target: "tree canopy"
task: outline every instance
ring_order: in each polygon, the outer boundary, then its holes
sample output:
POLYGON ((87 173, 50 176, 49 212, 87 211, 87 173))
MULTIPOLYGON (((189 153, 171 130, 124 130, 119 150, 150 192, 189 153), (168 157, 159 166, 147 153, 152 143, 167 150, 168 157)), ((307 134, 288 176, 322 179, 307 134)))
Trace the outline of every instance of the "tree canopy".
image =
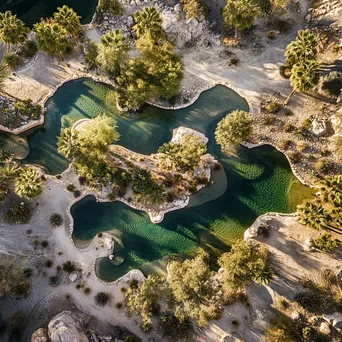
POLYGON ((235 110, 226 116, 219 122, 215 131, 215 135, 216 141, 221 146, 223 150, 228 150, 232 146, 237 145, 248 139, 252 132, 253 118, 251 114, 247 112, 240 110, 235 110))
POLYGON ((7 45, 24 43, 27 39, 27 37, 29 30, 21 20, 17 18, 17 16, 12 14, 9 10, 4 13, 0 13, 0 41, 7 45))
POLYGON ((239 290, 244 289, 253 281, 260 283, 266 283, 272 278, 272 270, 269 264, 269 250, 257 246, 253 246, 241 240, 233 244, 230 252, 222 254, 217 263, 223 268, 222 278, 221 279, 224 285, 233 290, 239 290))
POLYGON ((78 37, 80 33, 81 29, 80 16, 78 16, 76 12, 71 8, 67 7, 69 6, 64 5, 63 7, 59 7, 57 8, 57 12, 54 13, 54 22, 60 25, 74 38, 78 37))
POLYGON ((68 38, 68 33, 66 29, 62 26, 52 21, 43 21, 34 25, 34 29, 36 33, 39 48, 47 53, 52 55, 57 53, 62 61, 63 59, 63 54, 70 46, 68 38))

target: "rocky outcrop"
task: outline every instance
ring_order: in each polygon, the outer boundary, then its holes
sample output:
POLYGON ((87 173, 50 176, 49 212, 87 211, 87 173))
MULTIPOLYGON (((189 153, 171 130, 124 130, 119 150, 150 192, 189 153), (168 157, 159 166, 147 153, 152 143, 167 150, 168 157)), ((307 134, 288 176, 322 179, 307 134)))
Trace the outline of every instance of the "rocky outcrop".
POLYGON ((83 330, 83 325, 80 319, 76 314, 69 311, 63 311, 51 320, 48 325, 48 334, 51 342, 87 342, 89 341, 83 330))
POLYGON ((48 335, 48 333, 47 329, 41 328, 40 328, 32 334, 31 338, 31 342, 49 342, 48 335))

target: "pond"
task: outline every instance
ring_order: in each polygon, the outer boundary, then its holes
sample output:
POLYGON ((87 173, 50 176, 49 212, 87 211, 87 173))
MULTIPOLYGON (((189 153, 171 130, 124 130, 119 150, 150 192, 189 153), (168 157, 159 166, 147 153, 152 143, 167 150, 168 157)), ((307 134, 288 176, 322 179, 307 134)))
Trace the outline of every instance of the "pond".
POLYGON ((23 20, 31 28, 35 22, 36 23, 40 21, 40 18, 44 18, 51 17, 58 7, 62 7, 63 5, 67 5, 75 10, 81 18, 82 25, 90 22, 92 18, 96 8, 98 0, 5 0, 4 3, 1 0, 0 7, 0 13, 8 10, 12 11, 13 14, 17 14, 19 18, 23 20))
POLYGON ((215 256, 229 249, 229 244, 242 235, 246 228, 253 223, 257 216, 270 211, 287 213, 294 211, 295 206, 310 195, 311 190, 300 183, 293 174, 286 157, 271 146, 266 146, 250 149, 241 147, 237 156, 229 156, 221 152, 214 139, 214 131, 218 121, 225 115, 235 109, 249 109, 246 101, 231 89, 219 85, 203 93, 194 104, 186 108, 174 111, 161 109, 147 105, 139 117, 120 115, 105 105, 105 99, 111 91, 110 87, 85 79, 70 82, 61 87, 47 104, 45 128, 27 136, 31 151, 25 162, 42 164, 53 174, 62 172, 69 163, 57 153, 57 140, 61 127, 71 126, 76 120, 86 117, 93 117, 103 112, 110 111, 116 117, 119 131, 121 135, 120 144, 139 153, 148 154, 155 152, 161 144, 170 140, 172 136, 172 130, 182 125, 202 132, 209 138, 208 151, 218 159, 223 166, 228 180, 228 187, 224 194, 217 199, 201 205, 187 208, 166 214, 164 221, 159 224, 152 224, 146 214, 132 209, 121 203, 96 203, 94 196, 88 196, 72 206, 72 214, 75 220, 73 236, 75 240, 89 241, 99 232, 111 231, 119 238, 125 250, 125 261, 116 267, 106 258, 99 261, 98 274, 102 280, 113 281, 135 267, 142 269, 170 254, 193 254, 200 245, 215 256))

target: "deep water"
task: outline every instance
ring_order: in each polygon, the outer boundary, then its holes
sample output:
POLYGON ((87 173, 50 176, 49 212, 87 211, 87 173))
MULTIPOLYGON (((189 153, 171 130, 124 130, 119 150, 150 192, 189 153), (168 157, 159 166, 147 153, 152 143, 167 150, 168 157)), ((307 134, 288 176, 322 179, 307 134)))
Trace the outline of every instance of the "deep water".
POLYGON ((198 130, 209 137, 208 150, 223 164, 228 180, 228 187, 224 195, 215 200, 199 206, 187 208, 166 214, 164 221, 160 225, 152 224, 146 214, 132 209, 121 203, 96 203, 94 196, 89 196, 72 206, 72 214, 75 220, 73 237, 77 240, 91 240, 98 232, 110 230, 121 239, 125 249, 125 262, 119 266, 114 266, 107 258, 100 260, 98 274, 103 280, 112 281, 134 268, 143 268, 167 255, 174 254, 192 254, 200 246, 216 255, 228 250, 229 244, 242 235, 246 228, 261 214, 272 211, 285 213, 292 212, 297 204, 304 198, 308 197, 311 191, 295 178, 285 156, 272 147, 266 146, 250 149, 240 147, 237 156, 229 156, 221 152, 214 139, 214 132, 217 122, 226 114, 235 109, 248 109, 247 102, 232 90, 220 85, 203 93, 194 104, 184 109, 173 111, 146 106, 139 117, 118 115, 105 105, 105 98, 111 92, 110 87, 85 79, 70 82, 61 87, 49 101, 47 107, 45 128, 27 137, 32 151, 26 161, 43 165, 52 173, 61 173, 69 163, 57 153, 57 140, 61 127, 66 127, 82 117, 93 117, 103 112, 110 112, 117 118, 118 130, 121 135, 120 144, 139 153, 148 154, 155 152, 160 145, 171 140, 172 130, 182 125, 198 130))
POLYGON ((90 22, 92 18, 96 8, 98 0, 9 0, 0 0, 0 13, 8 10, 12 11, 13 14, 17 14, 20 19, 22 19, 30 28, 35 23, 39 22, 41 18, 46 18, 51 17, 58 7, 62 7, 63 5, 67 5, 75 10, 81 18, 81 22, 85 24, 90 22))

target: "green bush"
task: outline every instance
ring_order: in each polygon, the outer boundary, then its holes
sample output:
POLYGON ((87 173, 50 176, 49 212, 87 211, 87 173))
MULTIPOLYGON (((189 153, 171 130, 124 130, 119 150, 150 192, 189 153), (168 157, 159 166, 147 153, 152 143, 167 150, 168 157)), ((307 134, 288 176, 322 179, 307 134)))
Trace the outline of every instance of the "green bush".
POLYGON ((272 39, 271 40, 275 39, 276 35, 276 31, 272 30, 273 31, 269 31, 267 35, 268 39, 272 39))
POLYGON ((96 305, 100 306, 101 307, 105 306, 109 301, 110 297, 110 295, 106 292, 98 292, 94 298, 96 305))
POLYGON ((312 126, 312 120, 308 118, 304 119, 301 126, 303 129, 310 130, 312 126))
POLYGON ((98 53, 98 47, 96 43, 92 42, 91 41, 88 45, 88 47, 87 51, 85 55, 85 62, 87 66, 90 70, 95 69, 98 67, 97 59, 98 53))
POLYGON ((336 239, 333 239, 331 234, 327 233, 323 233, 320 237, 314 240, 314 243, 317 248, 324 252, 329 252, 333 250, 337 246, 338 242, 336 239))
POLYGON ((49 282, 50 286, 57 286, 58 284, 59 279, 57 275, 49 277, 49 282))
POLYGON ((286 150, 291 144, 291 140, 283 140, 279 142, 279 148, 283 150, 286 150))
POLYGON ((236 57, 232 57, 234 58, 231 58, 229 62, 229 66, 237 66, 239 63, 239 59, 236 57))
POLYGON ((271 114, 267 115, 265 115, 262 119, 262 123, 266 125, 270 125, 270 124, 274 123, 275 119, 276 119, 275 115, 271 114))
POLYGON ((61 215, 57 213, 55 213, 50 216, 50 224, 54 227, 61 226, 63 222, 63 219, 61 215))
POLYGON ((282 106, 279 102, 275 101, 271 101, 267 103, 265 107, 268 112, 271 113, 275 113, 279 112, 282 107, 282 106))
POLYGON ((75 271, 76 269, 75 264, 70 261, 66 261, 67 262, 63 263, 63 267, 62 265, 63 272, 64 271, 68 273, 71 273, 75 271))
POLYGON ((73 192, 77 189, 76 188, 75 185, 71 184, 68 184, 66 189, 68 190, 66 191, 73 192))
POLYGON ((27 40, 23 45, 20 50, 19 53, 20 56, 26 59, 32 58, 38 52, 38 48, 37 44, 33 41, 31 40, 27 40))
POLYGON ((291 151, 289 154, 289 156, 290 160, 294 163, 298 163, 300 160, 302 156, 301 153, 300 153, 297 151, 291 151))
POLYGON ((289 123, 285 123, 283 127, 283 131, 288 133, 292 131, 293 131, 294 127, 293 125, 289 123))
POLYGON ((46 268, 51 268, 53 264, 53 261, 51 259, 47 259, 49 260, 46 260, 44 265, 45 265, 46 268))
POLYGON ((98 10, 109 13, 110 14, 114 16, 121 16, 124 12, 124 8, 121 4, 119 0, 99 0, 98 6, 98 10))
POLYGON ((13 70, 17 69, 22 63, 23 61, 21 57, 15 53, 13 52, 8 52, 4 55, 3 60, 3 62, 6 63, 9 68, 13 70))
POLYGON ((29 282, 25 281, 23 281, 13 287, 13 294, 17 296, 24 296, 25 298, 27 297, 30 290, 30 286, 29 282))
POLYGON ((335 164, 331 161, 327 159, 322 159, 318 161, 317 161, 315 165, 315 170, 319 173, 325 174, 329 172, 333 169, 334 165, 335 164))
POLYGON ((34 119, 35 120, 39 119, 41 114, 42 114, 42 109, 41 105, 37 104, 33 104, 33 102, 30 98, 25 100, 19 101, 15 103, 15 107, 21 114, 26 116, 30 119, 34 119))
POLYGON ((171 312, 165 312, 160 315, 158 322, 158 326, 160 331, 162 332, 163 336, 172 337, 177 340, 187 335, 192 328, 192 325, 189 319, 180 320, 171 312))
POLYGON ((27 224, 30 220, 32 216, 32 208, 30 204, 26 202, 23 202, 18 205, 11 208, 5 212, 4 217, 4 221, 9 224, 27 224))

